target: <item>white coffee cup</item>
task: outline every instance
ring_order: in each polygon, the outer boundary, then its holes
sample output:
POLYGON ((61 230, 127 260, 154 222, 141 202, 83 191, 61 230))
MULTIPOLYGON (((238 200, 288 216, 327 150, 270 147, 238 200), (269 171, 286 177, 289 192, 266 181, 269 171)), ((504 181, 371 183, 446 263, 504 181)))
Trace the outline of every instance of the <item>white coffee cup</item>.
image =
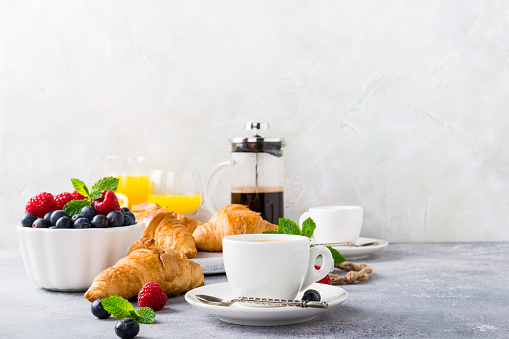
POLYGON ((313 283, 321 279, 328 274, 334 262, 331 253, 327 248, 322 246, 310 247, 310 239, 304 236, 281 234, 244 234, 228 236, 223 238, 223 255, 225 269, 228 281, 236 296, 287 299, 294 299, 300 291, 304 291, 313 283), (314 268, 315 259, 321 255, 323 259, 320 270, 314 268))
POLYGON ((313 241, 316 243, 329 243, 350 242, 355 243, 358 239, 361 231, 363 220, 363 208, 359 206, 325 206, 321 207, 312 207, 299 218, 299 224, 302 228, 302 223, 309 217, 315 222, 316 228, 313 234, 313 241))

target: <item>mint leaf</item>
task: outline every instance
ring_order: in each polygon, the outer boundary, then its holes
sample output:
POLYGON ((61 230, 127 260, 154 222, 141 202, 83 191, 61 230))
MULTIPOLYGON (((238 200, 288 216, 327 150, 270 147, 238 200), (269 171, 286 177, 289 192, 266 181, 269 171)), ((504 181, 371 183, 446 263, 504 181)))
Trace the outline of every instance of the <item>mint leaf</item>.
POLYGON ((269 230, 267 231, 263 231, 262 234, 279 234, 278 231, 273 230, 269 230))
MULTIPOLYGON (((101 192, 104 190, 108 190, 114 192, 116 192, 119 183, 119 179, 111 176, 100 179, 92 187, 92 192, 96 191, 101 192)), ((96 199, 91 199, 94 200, 96 199)))
POLYGON ((308 218, 303 222, 302 227, 302 231, 303 235, 309 238, 311 238, 313 234, 316 227, 316 225, 314 221, 310 218, 308 218))
POLYGON ((346 260, 337 250, 329 246, 326 246, 330 251, 334 260, 334 264, 337 265, 338 265, 346 260))
POLYGON ((90 193, 89 198, 91 200, 95 200, 99 199, 103 197, 102 191, 96 191, 94 190, 90 193))
POLYGON ((113 295, 109 296, 101 301, 103 307, 107 312, 116 317, 122 319, 122 318, 131 317, 131 311, 135 312, 134 311, 134 307, 129 301, 124 298, 120 296, 113 295))
POLYGON ((70 180, 71 181, 74 188, 77 192, 86 197, 90 196, 89 195, 89 191, 88 188, 85 184, 85 183, 78 179, 74 178, 70 180))
POLYGON ((135 312, 131 311, 131 315, 133 315, 133 312, 136 317, 132 319, 134 319, 140 323, 148 324, 156 322, 155 321, 155 315, 156 315, 153 309, 149 307, 141 307, 135 312))
POLYGON ((284 218, 280 218, 279 221, 278 233, 281 234, 303 235, 302 232, 298 226, 295 222, 289 219, 284 218))
POLYGON ((86 206, 90 206, 91 204, 90 200, 86 199, 82 200, 72 200, 67 203, 66 204, 63 208, 64 211, 71 217, 80 213, 82 208, 86 206))

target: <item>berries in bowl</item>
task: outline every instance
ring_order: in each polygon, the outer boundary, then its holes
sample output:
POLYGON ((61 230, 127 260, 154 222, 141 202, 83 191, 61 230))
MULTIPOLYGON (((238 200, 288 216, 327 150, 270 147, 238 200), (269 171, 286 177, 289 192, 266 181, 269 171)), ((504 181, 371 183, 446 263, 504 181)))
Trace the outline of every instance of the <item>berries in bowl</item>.
POLYGON ((143 223, 137 222, 132 212, 126 207, 121 208, 114 193, 119 179, 108 177, 98 181, 89 192, 85 184, 77 179, 72 179, 75 192, 54 195, 44 192, 30 198, 25 207, 25 214, 21 219, 21 224, 15 227, 25 267, 30 278, 34 283, 49 290, 80 291, 88 289, 97 274, 110 267, 127 254, 132 244, 141 237, 144 227, 143 223))

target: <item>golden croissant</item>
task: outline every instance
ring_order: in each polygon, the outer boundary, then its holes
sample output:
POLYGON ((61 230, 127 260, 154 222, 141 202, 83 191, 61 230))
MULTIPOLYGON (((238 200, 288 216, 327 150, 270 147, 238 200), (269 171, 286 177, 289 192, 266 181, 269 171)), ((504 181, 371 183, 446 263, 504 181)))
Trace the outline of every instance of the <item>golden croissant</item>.
POLYGON ((252 211, 243 205, 232 204, 226 206, 215 213, 208 222, 197 226, 193 233, 193 236, 196 242, 196 246, 199 250, 208 251, 222 251, 222 240, 224 236, 239 234, 254 234, 261 233, 268 230, 277 230, 278 226, 264 220, 259 213, 252 211))
POLYGON ((194 239, 187 227, 177 218, 177 213, 164 211, 161 211, 153 217, 143 234, 143 238, 150 238, 155 239, 155 243, 165 249, 168 249, 184 253, 189 258, 194 257, 197 253, 197 251, 194 239))
POLYGON ((192 289, 204 285, 204 277, 200 265, 189 260, 184 254, 170 250, 166 250, 155 244, 155 239, 142 238, 133 244, 127 256, 121 259, 113 266, 100 273, 94 280, 92 284, 85 294, 85 298, 92 302, 97 299, 107 297, 111 295, 117 295, 129 299, 136 296, 141 289, 146 283, 153 282, 160 284, 164 292, 169 296, 179 295, 192 289))

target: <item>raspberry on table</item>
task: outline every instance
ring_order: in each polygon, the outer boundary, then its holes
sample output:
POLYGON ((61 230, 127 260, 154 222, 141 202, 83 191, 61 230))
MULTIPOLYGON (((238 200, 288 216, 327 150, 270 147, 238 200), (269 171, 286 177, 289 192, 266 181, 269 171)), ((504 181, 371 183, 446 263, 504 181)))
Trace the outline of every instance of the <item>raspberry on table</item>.
MULTIPOLYGON (((316 283, 328 284, 330 285, 331 283, 329 275, 327 274, 325 277, 317 281, 316 283)), ((322 266, 314 265, 315 269, 319 270, 321 267, 322 266)))
POLYGON ((106 215, 110 212, 115 210, 116 211, 121 211, 121 210, 117 197, 114 192, 106 190, 105 189, 102 193, 102 198, 95 200, 91 201, 98 214, 106 215))
POLYGON ((148 282, 150 283, 145 284, 142 288, 138 294, 138 303, 140 307, 149 307, 156 311, 160 310, 164 307, 168 299, 167 295, 164 292, 161 286, 157 283, 153 282, 148 282))
POLYGON ((74 198, 72 194, 68 192, 62 192, 64 193, 57 194, 54 198, 54 200, 56 204, 58 210, 62 210, 63 208, 69 201, 74 200, 74 198))
POLYGON ((31 198, 26 204, 25 209, 25 213, 31 213, 39 218, 43 218, 46 213, 54 211, 57 209, 54 199, 53 195, 51 193, 43 192, 31 198))

